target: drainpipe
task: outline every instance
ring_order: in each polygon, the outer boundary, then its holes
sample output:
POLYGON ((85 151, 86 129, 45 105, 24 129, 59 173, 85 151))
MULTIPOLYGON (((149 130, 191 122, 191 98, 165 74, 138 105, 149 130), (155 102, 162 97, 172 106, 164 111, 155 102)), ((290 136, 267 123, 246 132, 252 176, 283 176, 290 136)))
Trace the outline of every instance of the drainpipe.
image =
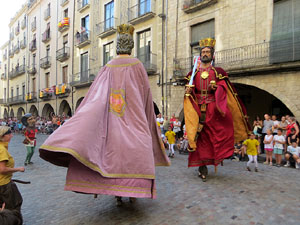
MULTIPOLYGON (((167 33, 168 17, 168 0, 166 0, 166 7, 165 24, 165 49, 162 51, 165 51, 165 84, 166 82, 165 89, 165 94, 166 98, 165 103, 166 101, 165 110, 165 114, 168 115, 168 65, 167 50, 167 33)), ((169 87, 170 89, 171 87, 171 86, 169 87)))
MULTIPOLYGON (((72 44, 72 55, 71 59, 72 58, 71 62, 72 66, 71 67, 72 80, 73 82, 74 66, 74 48, 75 50, 74 43, 74 38, 75 22, 75 10, 76 6, 75 1, 72 1, 73 7, 72 24, 72 29, 73 29, 71 33, 72 33, 71 42, 72 44)), ((72 85, 71 89, 71 93, 72 109, 72 114, 73 116, 75 112, 74 105, 74 95, 75 89, 72 85)), ((70 49, 71 51, 71 48, 70 49)))
POLYGON ((165 16, 164 12, 165 4, 165 0, 163 0, 162 3, 162 13, 160 17, 162 18, 162 47, 161 45, 162 49, 162 55, 161 72, 161 79, 162 83, 161 86, 162 102, 162 115, 166 114, 163 112, 165 112, 164 105, 164 99, 165 101, 164 96, 164 34, 165 36, 164 32, 164 28, 165 16))
MULTIPOLYGON (((58 70, 58 63, 56 59, 56 52, 58 48, 58 32, 59 34, 57 26, 58 24, 58 20, 59 14, 58 16, 59 10, 59 6, 58 8, 59 3, 58 2, 60 1, 56 1, 57 7, 56 6, 57 10, 56 8, 57 13, 56 20, 57 18, 56 26, 56 30, 55 28, 56 34, 56 42, 55 55, 54 53, 55 57, 55 63, 56 79, 56 84, 54 92, 55 92, 54 94, 56 94, 56 89, 57 84, 58 86, 58 74, 57 76, 58 70)), ((58 115, 58 98, 56 95, 55 99, 56 107, 55 114, 58 115)), ((52 60, 53 62, 53 59, 52 60)))

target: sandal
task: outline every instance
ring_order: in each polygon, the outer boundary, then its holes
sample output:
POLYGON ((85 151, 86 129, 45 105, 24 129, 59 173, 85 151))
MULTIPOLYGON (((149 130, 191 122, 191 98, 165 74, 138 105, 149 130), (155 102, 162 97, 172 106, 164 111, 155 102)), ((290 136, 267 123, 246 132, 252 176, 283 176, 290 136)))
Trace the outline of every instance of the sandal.
POLYGON ((208 171, 206 166, 200 166, 198 170, 198 174, 200 178, 201 178, 203 182, 206 182, 206 178, 208 171))

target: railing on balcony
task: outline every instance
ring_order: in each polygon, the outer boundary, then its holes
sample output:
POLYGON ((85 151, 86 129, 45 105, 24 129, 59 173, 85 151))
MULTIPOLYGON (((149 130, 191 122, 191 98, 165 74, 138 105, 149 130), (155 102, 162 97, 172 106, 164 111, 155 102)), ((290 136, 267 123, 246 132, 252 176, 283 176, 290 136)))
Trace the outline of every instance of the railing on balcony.
POLYGON ((76 87, 87 86, 91 84, 95 78, 98 72, 98 70, 93 70, 92 72, 89 68, 89 70, 82 71, 78 73, 72 75, 72 83, 71 81, 70 85, 76 87))
POLYGON ((50 13, 51 11, 49 7, 48 6, 46 10, 45 8, 44 15, 44 20, 48 20, 50 18, 51 14, 50 13))
POLYGON ((26 48, 26 39, 22 39, 24 40, 21 40, 20 45, 21 50, 22 49, 26 48))
POLYGON ((50 67, 51 65, 51 57, 49 56, 47 56, 41 59, 40 60, 40 67, 44 69, 46 69, 50 67))
POLYGON ((56 88, 55 95, 61 98, 64 97, 70 96, 69 95, 71 91, 70 87, 67 84, 63 83, 56 86, 56 88))
POLYGON ((18 96, 14 96, 8 99, 8 104, 12 105, 15 104, 20 104, 25 103, 25 95, 16 95, 18 96))
POLYGON ((96 30, 97 34, 100 38, 104 38, 115 33, 117 28, 118 23, 118 19, 113 17, 113 18, 106 19, 106 20, 100 23, 96 24, 96 30))
POLYGON ((49 99, 53 97, 56 89, 56 86, 53 86, 49 88, 45 88, 41 90, 40 90, 39 94, 39 98, 45 100, 49 99))
POLYGON ((7 53, 6 51, 3 55, 3 60, 6 60, 7 58, 7 53))
POLYGON ((42 42, 46 43, 50 41, 51 39, 51 33, 49 29, 47 29, 42 35, 42 42))
POLYGON ((24 18, 21 23, 21 29, 27 28, 26 27, 26 19, 24 18))
POLYGON ((148 75, 155 74, 157 71, 157 54, 151 53, 148 53, 144 54, 139 54, 137 57, 143 64, 148 74, 148 75))
POLYGON ((35 31, 36 29, 36 20, 34 20, 31 24, 31 31, 35 31))
POLYGON ((15 71, 15 75, 17 76, 21 75, 25 73, 25 65, 19 65, 21 66, 16 66, 15 71))
POLYGON ((1 80, 6 80, 7 78, 6 73, 2 73, 1 76, 1 80))
POLYGON ((20 26, 18 25, 15 29, 15 35, 18 35, 20 32, 20 26))
POLYGON ((56 51, 56 59, 61 62, 62 62, 68 59, 70 55, 70 48, 65 46, 64 47, 56 51))
POLYGON ((69 1, 70 0, 61 0, 60 6, 61 5, 62 6, 66 5, 69 1))
POLYGON ((37 92, 31 92, 26 94, 25 99, 27 102, 33 102, 37 101, 37 92))
POLYGON ((37 71, 36 66, 35 64, 30 65, 32 66, 28 66, 27 70, 28 74, 34 75, 34 73, 35 75, 37 71))
POLYGON ((78 7, 78 11, 81 12, 87 8, 88 8, 90 4, 89 5, 89 0, 79 0, 77 1, 78 7))
POLYGON ((183 4, 182 9, 185 13, 192 13, 196 11, 200 10, 218 2, 218 0, 185 0, 183 4))
POLYGON ((13 68, 12 70, 8 72, 8 76, 9 80, 10 80, 15 77, 14 74, 15 76, 15 72, 13 68))
POLYGON ((36 44, 36 40, 35 39, 31 41, 29 45, 29 50, 32 52, 36 50, 37 49, 36 44))
POLYGON ((13 40, 14 38, 14 34, 13 30, 10 34, 10 40, 13 40))
POLYGON ((7 103, 7 99, 0 99, 0 105, 6 105, 7 103))
POLYGON ((81 48, 89 44, 90 44, 91 40, 91 32, 88 30, 84 31, 80 32, 82 33, 77 32, 75 35, 75 43, 78 48, 81 48))
POLYGON ((140 3, 129 8, 128 9, 128 15, 129 19, 128 19, 131 24, 137 24, 146 20, 153 18, 155 15, 155 0, 142 0, 140 3))
POLYGON ((58 25, 58 30, 61 32, 63 32, 69 29, 70 24, 70 20, 69 17, 66 17, 60 21, 58 25))
POLYGON ((14 55, 14 50, 12 49, 10 50, 9 51, 9 56, 11 59, 14 55))
POLYGON ((15 54, 19 53, 20 49, 19 44, 18 44, 14 46, 14 52, 15 54))

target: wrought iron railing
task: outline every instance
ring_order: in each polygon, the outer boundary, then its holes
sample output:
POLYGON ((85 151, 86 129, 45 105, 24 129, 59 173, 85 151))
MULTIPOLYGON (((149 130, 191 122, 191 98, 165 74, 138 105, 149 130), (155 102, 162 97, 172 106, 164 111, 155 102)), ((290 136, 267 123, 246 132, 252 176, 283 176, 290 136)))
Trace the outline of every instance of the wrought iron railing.
POLYGON ((65 46, 64 47, 56 51, 56 58, 57 60, 62 62, 63 61, 69 58, 70 54, 70 48, 65 46))
POLYGON ((144 15, 151 13, 155 13, 155 0, 141 0, 140 3, 133 6, 129 8, 128 9, 128 15, 129 19, 128 20, 130 21, 143 16, 144 15))
POLYGON ((157 54, 151 53, 147 53, 145 54, 139 54, 137 57, 143 64, 148 74, 153 74, 157 72, 157 54))
POLYGON ((183 2, 182 9, 187 13, 191 13, 204 8, 210 6, 212 4, 217 3, 218 0, 186 0, 183 2))
POLYGON ((18 96, 14 96, 8 99, 8 103, 11 104, 24 103, 25 101, 25 95, 16 95, 18 96))
POLYGON ((16 66, 15 71, 16 76, 20 75, 25 73, 25 65, 18 65, 20 66, 16 66))
POLYGON ((42 42, 46 43, 47 42, 51 40, 51 34, 50 29, 47 29, 42 35, 42 42))
POLYGON ((91 39, 90 40, 91 36, 91 32, 88 30, 86 30, 79 33, 78 31, 75 35, 75 42, 76 46, 80 48, 90 43, 91 39))
POLYGON ((116 30, 116 26, 118 25, 117 23, 118 19, 114 17, 107 19, 97 24, 96 25, 96 29, 97 35, 100 35, 104 33, 112 30, 116 30))
POLYGON ((78 11, 81 11, 82 10, 89 5, 89 0, 79 0, 77 1, 78 7, 78 11))
POLYGON ((7 99, 0 99, 0 104, 2 105, 7 104, 7 99))
POLYGON ((28 74, 34 75, 37 71, 36 66, 35 64, 30 65, 32 66, 28 66, 27 70, 28 74))
POLYGON ((86 84, 90 84, 95 78, 98 72, 98 70, 92 70, 88 69, 90 70, 85 70, 78 73, 72 75, 72 82, 69 84, 72 86, 78 86, 86 84))
POLYGON ((44 69, 46 69, 50 67, 51 65, 51 57, 49 56, 47 56, 41 59, 40 60, 40 67, 44 69))

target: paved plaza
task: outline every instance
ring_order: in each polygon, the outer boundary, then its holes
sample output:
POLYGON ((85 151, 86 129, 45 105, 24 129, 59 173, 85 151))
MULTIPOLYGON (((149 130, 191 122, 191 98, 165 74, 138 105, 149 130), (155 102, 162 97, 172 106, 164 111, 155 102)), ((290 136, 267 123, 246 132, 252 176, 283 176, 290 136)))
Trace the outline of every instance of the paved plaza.
MULTIPOLYGON (((24 199, 22 210, 25 225, 35 225, 51 224, 60 225, 143 225, 175 225, 234 224, 265 225, 269 224, 298 225, 300 220, 300 170, 288 168, 279 168, 259 164, 259 173, 245 171, 245 162, 234 162, 226 159, 223 167, 218 167, 218 173, 214 174, 214 167, 209 167, 209 179, 205 184, 197 175, 196 168, 187 168, 187 155, 178 155, 172 160, 172 167, 157 167, 157 183, 158 196, 156 200, 146 199, 139 199, 134 203, 129 203, 127 199, 122 207, 116 207, 114 196, 99 196, 95 200, 93 196, 64 191, 64 185, 66 173, 66 168, 57 167, 39 158, 37 150, 33 157, 34 164, 27 166, 25 173, 18 173, 14 174, 14 179, 30 180, 32 184, 28 185, 17 184, 24 199)), ((24 137, 16 134, 9 145, 9 150, 15 159, 16 166, 22 166, 26 155, 26 150, 22 143, 24 137)), ((38 147, 46 139, 47 135, 38 135, 38 147)))

